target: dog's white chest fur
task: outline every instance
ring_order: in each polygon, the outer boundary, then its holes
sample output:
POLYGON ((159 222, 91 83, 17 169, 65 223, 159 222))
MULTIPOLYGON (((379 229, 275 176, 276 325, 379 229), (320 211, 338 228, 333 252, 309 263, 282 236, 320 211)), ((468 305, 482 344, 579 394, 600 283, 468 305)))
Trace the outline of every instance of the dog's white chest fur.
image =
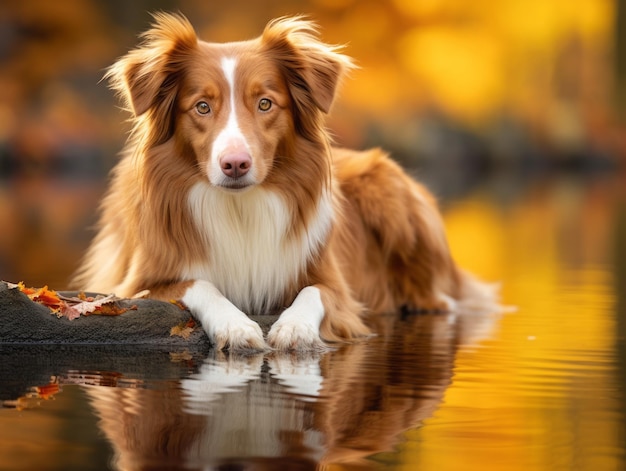
POLYGON ((295 283, 311 258, 326 240, 332 224, 333 214, 331 196, 325 192, 318 203, 317 210, 304 231, 292 231, 292 216, 280 195, 260 188, 254 188, 243 193, 227 193, 206 183, 198 183, 192 187, 188 199, 193 219, 200 233, 204 235, 208 249, 208 260, 199 260, 184 272, 184 278, 191 280, 206 280, 214 284, 233 304, 246 313, 264 313, 269 309, 283 307, 278 305, 288 287, 295 283))

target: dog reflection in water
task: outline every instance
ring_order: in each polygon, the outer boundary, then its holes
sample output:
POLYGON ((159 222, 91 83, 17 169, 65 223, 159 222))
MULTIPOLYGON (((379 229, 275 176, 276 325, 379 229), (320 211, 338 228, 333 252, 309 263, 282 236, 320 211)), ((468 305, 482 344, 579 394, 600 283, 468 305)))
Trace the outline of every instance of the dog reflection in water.
POLYGON ((367 456, 392 449, 403 432, 417 426, 437 408, 451 380, 455 354, 458 347, 476 341, 488 331, 496 316, 478 315, 454 318, 446 315, 430 315, 412 315, 403 321, 396 316, 382 316, 375 319, 374 326, 379 335, 368 341, 343 346, 336 351, 302 356, 280 353, 235 356, 224 353, 214 353, 201 365, 196 373, 169 388, 128 388, 88 387, 87 392, 100 418, 100 425, 115 450, 117 469, 149 469, 153 466, 198 469, 237 463, 244 469, 322 469, 325 463, 363 463, 367 456))

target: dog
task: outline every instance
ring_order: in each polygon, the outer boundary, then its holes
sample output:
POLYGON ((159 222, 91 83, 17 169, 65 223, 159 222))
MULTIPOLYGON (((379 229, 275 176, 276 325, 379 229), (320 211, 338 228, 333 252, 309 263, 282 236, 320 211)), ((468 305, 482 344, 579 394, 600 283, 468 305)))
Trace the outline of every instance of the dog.
POLYGON ((200 323, 217 349, 238 350, 312 350, 334 342, 351 341, 371 335, 362 315, 394 311, 402 307, 427 311, 449 311, 480 283, 457 267, 450 254, 443 223, 434 197, 379 148, 361 152, 333 147, 324 123, 342 78, 355 66, 340 48, 320 41, 317 25, 303 17, 286 17, 270 21, 259 38, 242 42, 212 43, 199 40, 190 22, 180 14, 158 13, 139 45, 117 61, 106 73, 112 88, 119 93, 131 115, 132 129, 122 158, 112 172, 110 187, 103 201, 97 233, 73 282, 77 288, 127 297, 146 289, 154 299, 180 299, 200 323), (258 324, 248 317, 278 310, 283 312, 265 337, 258 324))

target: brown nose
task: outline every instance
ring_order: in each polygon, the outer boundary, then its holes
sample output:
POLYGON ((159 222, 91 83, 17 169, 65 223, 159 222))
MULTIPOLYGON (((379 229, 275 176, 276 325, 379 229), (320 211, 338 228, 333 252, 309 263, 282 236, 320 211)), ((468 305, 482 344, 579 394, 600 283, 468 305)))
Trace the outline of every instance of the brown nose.
POLYGON ((231 178, 236 179, 241 177, 248 173, 248 172, 251 167, 252 161, 250 155, 245 152, 234 152, 232 153, 228 153, 220 159, 220 164, 222 172, 227 176, 231 178))

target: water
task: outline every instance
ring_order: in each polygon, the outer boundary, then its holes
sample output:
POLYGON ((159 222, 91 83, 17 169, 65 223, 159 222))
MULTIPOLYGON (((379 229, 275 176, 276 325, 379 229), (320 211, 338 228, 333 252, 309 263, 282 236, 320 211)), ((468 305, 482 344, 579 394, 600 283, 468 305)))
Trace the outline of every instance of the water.
POLYGON ((626 210, 623 181, 560 179, 520 186, 499 182, 446 203, 445 216, 453 250, 458 262, 486 279, 501 280, 504 303, 517 306, 516 313, 480 315, 387 315, 374 319, 378 337, 322 355, 252 355, 99 351, 72 350, 3 352, 3 371, 14 372, 1 380, 6 407, 0 410, 0 470, 180 469, 409 470, 618 470, 626 468, 625 382, 626 378, 626 210))

